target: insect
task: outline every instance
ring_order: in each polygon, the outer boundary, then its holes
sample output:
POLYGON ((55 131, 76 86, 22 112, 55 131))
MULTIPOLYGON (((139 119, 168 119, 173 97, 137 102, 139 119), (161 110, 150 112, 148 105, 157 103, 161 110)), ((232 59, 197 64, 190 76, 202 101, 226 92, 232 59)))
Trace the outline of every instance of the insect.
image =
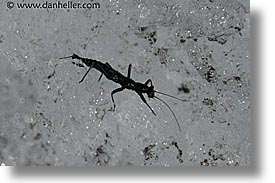
POLYGON ((167 106, 168 109, 170 110, 174 117, 177 123, 180 132, 181 128, 175 114, 168 104, 164 101, 155 95, 155 93, 161 94, 181 101, 187 101, 171 95, 161 92, 155 90, 151 79, 149 79, 144 83, 137 82, 132 79, 131 78, 131 69, 132 65, 130 64, 129 63, 127 77, 122 74, 114 69, 112 67, 109 63, 103 63, 99 61, 92 59, 87 58, 83 58, 77 55, 78 54, 73 54, 73 55, 65 57, 59 58, 62 59, 66 59, 70 58, 75 59, 82 61, 84 64, 73 62, 76 66, 81 67, 86 67, 83 65, 85 65, 90 68, 88 68, 88 69, 82 78, 79 82, 79 83, 83 82, 85 78, 91 69, 93 68, 101 72, 101 74, 98 80, 99 82, 103 75, 108 79, 112 81, 121 85, 122 86, 116 89, 111 92, 111 97, 114 107, 114 111, 116 106, 115 103, 113 95, 126 89, 135 91, 139 96, 143 102, 147 105, 154 115, 157 115, 147 102, 143 94, 147 94, 148 98, 152 98, 157 99, 167 106))

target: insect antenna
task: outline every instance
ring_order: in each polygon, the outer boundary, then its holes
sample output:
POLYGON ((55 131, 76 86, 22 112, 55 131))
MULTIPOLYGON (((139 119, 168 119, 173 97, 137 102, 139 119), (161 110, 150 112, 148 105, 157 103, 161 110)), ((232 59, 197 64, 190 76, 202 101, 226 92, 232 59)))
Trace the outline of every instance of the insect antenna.
POLYGON ((188 100, 181 99, 176 97, 162 92, 156 91, 153 92, 158 93, 172 98, 182 101, 184 101, 184 102, 188 100))
POLYGON ((181 132, 181 128, 177 119, 176 116, 173 111, 167 103, 161 99, 155 96, 153 97, 157 99, 166 105, 173 115, 176 121, 180 132, 181 132))

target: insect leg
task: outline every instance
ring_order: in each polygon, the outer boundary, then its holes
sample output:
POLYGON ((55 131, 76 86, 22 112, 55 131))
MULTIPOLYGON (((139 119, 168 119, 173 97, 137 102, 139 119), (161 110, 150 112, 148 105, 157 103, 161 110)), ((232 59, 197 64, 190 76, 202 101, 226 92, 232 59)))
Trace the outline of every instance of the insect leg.
POLYGON ((141 93, 138 93, 138 94, 142 100, 150 109, 155 116, 156 116, 155 112, 154 111, 149 105, 144 97, 141 93))
POLYGON ((131 72, 131 66, 133 65, 129 64, 128 68, 128 72, 127 77, 130 78, 131 72))
POLYGON ((88 70, 79 82, 80 83, 83 81, 89 72, 91 70, 92 66, 91 67, 90 66, 88 70))
POLYGON ((118 88, 112 91, 111 94, 112 101, 114 105, 114 111, 115 109, 115 104, 113 96, 114 94, 122 91, 126 88, 122 87, 120 88, 118 88))
POLYGON ((100 78, 99 76, 98 83, 100 81, 103 75, 103 73, 101 73, 100 78))

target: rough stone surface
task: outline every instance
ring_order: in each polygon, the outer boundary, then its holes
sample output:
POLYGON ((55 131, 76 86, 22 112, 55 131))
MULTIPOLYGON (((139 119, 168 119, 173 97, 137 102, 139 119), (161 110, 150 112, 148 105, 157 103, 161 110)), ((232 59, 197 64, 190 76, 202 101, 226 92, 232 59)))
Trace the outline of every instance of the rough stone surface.
MULTIPOLYGON (((250 59, 249 46, 250 34, 249 1, 219 0, 133 0, 86 1, 100 3, 100 9, 20 9, 16 8, 8 9, 6 0, 0 2, 0 156, 0 165, 47 166, 122 166, 126 165, 143 166, 250 166, 250 148, 251 144, 249 135, 250 107, 250 59), (88 68, 74 66, 71 59, 58 60, 73 53, 106 62, 126 76, 128 65, 132 64, 132 79, 143 82, 150 78, 156 90, 187 100, 183 102, 158 94, 172 109, 179 121, 182 131, 179 130, 174 117, 167 107, 157 100, 148 100, 149 105, 156 111, 156 117, 134 92, 125 90, 115 95, 116 111, 112 110, 111 92, 120 86, 104 77, 98 82, 100 72, 92 70, 83 83, 78 83, 88 68)), ((14 0, 15 4, 23 1, 14 0)))

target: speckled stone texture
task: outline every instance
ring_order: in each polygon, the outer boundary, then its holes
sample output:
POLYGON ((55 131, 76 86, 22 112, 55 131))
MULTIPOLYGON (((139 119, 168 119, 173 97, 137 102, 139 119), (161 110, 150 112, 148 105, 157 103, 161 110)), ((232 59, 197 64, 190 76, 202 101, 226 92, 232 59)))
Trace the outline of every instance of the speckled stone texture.
MULTIPOLYGON (((249 136, 250 126, 250 57, 249 51, 250 33, 249 1, 221 0, 133 0, 86 1, 101 4, 97 9, 30 9, 6 8, 8 0, 0 1, 0 164, 18 166, 155 166, 250 166, 251 141, 249 136), (100 72, 94 69, 89 73, 83 83, 78 83, 87 70, 87 67, 78 67, 72 63, 72 59, 57 59, 74 53, 86 57, 109 63, 116 70, 127 76, 128 64, 132 64, 131 78, 142 83, 151 78, 157 90, 188 101, 184 102, 159 94, 155 94, 171 107, 179 121, 182 130, 180 131, 172 114, 164 104, 157 100, 145 98, 156 113, 156 117, 134 91, 125 90, 115 95, 116 111, 112 110, 111 92, 120 86, 104 77, 98 82, 100 72)), ((21 0, 13 0, 14 4, 22 2, 21 0)), ((25 0, 24 2, 46 2, 25 0)))

